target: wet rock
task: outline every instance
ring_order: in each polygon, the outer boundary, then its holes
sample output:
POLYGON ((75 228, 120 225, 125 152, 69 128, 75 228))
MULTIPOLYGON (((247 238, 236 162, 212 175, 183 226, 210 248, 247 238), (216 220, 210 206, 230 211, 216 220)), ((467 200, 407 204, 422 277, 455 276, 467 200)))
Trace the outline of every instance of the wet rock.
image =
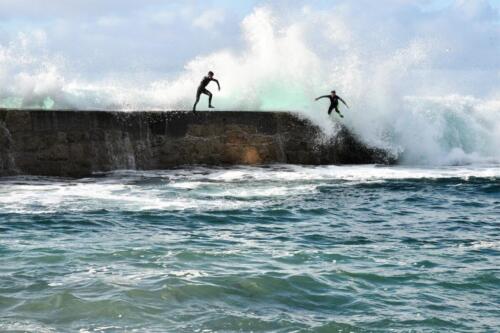
POLYGON ((384 151, 368 147, 345 128, 340 128, 337 135, 332 138, 325 138, 318 127, 290 113, 225 111, 221 112, 145 112, 68 111, 18 110, 0 110, 0 175, 21 174, 80 177, 94 173, 122 169, 160 169, 188 165, 215 165, 284 163, 299 164, 345 164, 394 163, 395 159, 384 151))
POLYGON ((4 121, 0 120, 0 176, 4 176, 13 175, 18 173, 15 163, 14 158, 12 155, 12 140, 10 132, 7 128, 4 121))

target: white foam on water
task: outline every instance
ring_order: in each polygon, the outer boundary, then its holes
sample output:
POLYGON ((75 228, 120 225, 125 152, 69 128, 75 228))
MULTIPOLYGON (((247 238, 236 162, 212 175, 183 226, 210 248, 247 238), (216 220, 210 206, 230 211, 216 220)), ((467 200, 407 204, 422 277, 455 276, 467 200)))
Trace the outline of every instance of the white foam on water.
POLYGON ((246 181, 287 181, 291 182, 300 181, 329 180, 362 181, 376 180, 419 179, 461 178, 465 180, 471 177, 488 178, 500 177, 500 167, 495 165, 487 167, 438 167, 434 168, 424 167, 419 168, 401 167, 389 167, 373 165, 349 166, 319 166, 315 167, 292 165, 284 165, 277 169, 269 168, 247 168, 246 170, 230 171, 220 171, 212 175, 203 176, 211 180, 222 180, 229 182, 246 181))
POLYGON ((176 189, 181 189, 192 190, 201 187, 205 183, 201 182, 191 182, 187 181, 185 182, 179 182, 171 184, 169 186, 176 189))
POLYGON ((232 210, 254 208, 269 205, 289 197, 315 194, 322 185, 373 183, 394 180, 414 180, 427 179, 434 180, 455 178, 465 182, 475 178, 498 180, 500 176, 500 166, 438 167, 429 168, 392 167, 372 165, 352 166, 317 166, 278 165, 267 167, 236 167, 229 169, 192 168, 183 170, 137 172, 129 171, 124 179, 124 172, 110 173, 105 178, 87 179, 83 181, 56 182, 52 183, 45 180, 38 185, 36 180, 22 184, 9 181, 2 182, 0 188, 0 213, 50 213, 104 210, 111 211, 152 211, 156 210, 173 211, 197 210, 209 211, 232 210), (151 181, 144 182, 149 176, 151 181), (166 183, 163 179, 170 179, 166 183))
POLYGON ((153 189, 146 187, 103 182, 102 184, 90 183, 78 183, 71 186, 67 184, 47 185, 36 186, 32 185, 22 185, 2 186, 0 201, 0 211, 18 213, 43 213, 70 212, 96 210, 121 210, 128 211, 169 210, 196 210, 201 209, 205 210, 238 209, 253 206, 258 206, 259 202, 248 203, 220 198, 225 195, 217 192, 212 195, 199 196, 195 193, 184 195, 171 191, 169 185, 153 189))
POLYGON ((226 187, 216 192, 210 191, 199 191, 204 195, 215 198, 222 197, 229 197, 245 199, 268 198, 284 197, 292 195, 297 195, 310 193, 314 193, 316 189, 316 185, 298 185, 298 186, 290 184, 289 186, 278 186, 274 185, 267 188, 263 186, 245 187, 232 187, 230 188, 226 187))
POLYGON ((28 321, 8 321, 0 319, 0 326, 2 329, 2 331, 11 332, 29 332, 50 333, 57 332, 57 330, 49 326, 39 323, 35 323, 28 321))
POLYGON ((489 249, 496 250, 500 250, 500 242, 492 241, 476 241, 471 244, 465 245, 461 245, 459 246, 460 248, 478 250, 489 249))

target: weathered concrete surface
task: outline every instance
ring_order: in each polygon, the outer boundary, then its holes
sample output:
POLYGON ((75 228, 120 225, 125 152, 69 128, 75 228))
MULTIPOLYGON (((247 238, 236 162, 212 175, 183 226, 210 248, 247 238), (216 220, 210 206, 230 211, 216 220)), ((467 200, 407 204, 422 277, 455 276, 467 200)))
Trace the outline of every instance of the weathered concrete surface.
POLYGON ((93 173, 121 169, 162 169, 185 165, 216 165, 284 163, 317 165, 327 164, 392 163, 393 159, 385 152, 365 146, 345 129, 341 129, 335 138, 325 139, 318 128, 309 122, 289 113, 267 112, 246 112, 234 111, 193 113, 176 111, 164 112, 137 112, 10 110, 2 109, 0 113, 0 175, 20 174, 77 177, 89 175, 93 173))

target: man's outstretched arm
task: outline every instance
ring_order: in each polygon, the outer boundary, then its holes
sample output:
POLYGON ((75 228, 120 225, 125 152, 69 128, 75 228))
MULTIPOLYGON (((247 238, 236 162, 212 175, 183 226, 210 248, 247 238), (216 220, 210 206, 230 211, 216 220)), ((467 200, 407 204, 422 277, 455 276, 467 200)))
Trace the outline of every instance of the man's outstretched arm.
POLYGON ((326 98, 330 98, 330 96, 328 95, 323 95, 325 96, 321 96, 315 99, 317 102, 319 99, 326 98))
POLYGON ((212 81, 216 82, 218 86, 218 87, 219 92, 221 88, 220 87, 219 81, 216 79, 212 79, 212 81))
POLYGON ((341 98, 339 96, 339 99, 348 109, 349 107, 345 101, 341 98))

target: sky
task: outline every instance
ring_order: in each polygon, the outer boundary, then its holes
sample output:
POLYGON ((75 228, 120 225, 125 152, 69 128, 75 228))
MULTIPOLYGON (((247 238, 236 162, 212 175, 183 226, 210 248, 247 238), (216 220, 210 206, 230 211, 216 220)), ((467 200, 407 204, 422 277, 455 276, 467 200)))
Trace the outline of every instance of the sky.
POLYGON ((48 50, 53 53, 63 53, 66 59, 77 59, 81 66, 95 65, 94 72, 111 71, 121 71, 124 66, 134 67, 138 70, 147 70, 165 72, 180 70, 188 59, 237 42, 240 21, 255 6, 253 1, 242 2, 228 1, 168 1, 150 0, 146 1, 116 0, 0 0, 0 43, 8 43, 20 33, 30 33, 38 31, 45 35, 48 50))
MULTIPOLYGON (((92 72, 97 76, 107 73, 120 73, 129 68, 145 74, 149 72, 168 74, 180 72, 190 59, 224 48, 238 48, 243 43, 241 31, 241 21, 258 6, 272 6, 284 16, 291 15, 299 8, 307 5, 319 10, 332 8, 347 1, 317 0, 310 1, 294 0, 261 1, 251 0, 238 1, 226 0, 184 1, 170 0, 70 0, 0 0, 0 45, 5 45, 14 40, 22 33, 39 35, 39 39, 44 39, 44 50, 54 55, 62 56, 76 72, 92 72)), ((480 0, 465 0, 460 1, 446 0, 384 0, 375 2, 382 8, 406 11, 400 15, 416 16, 421 15, 420 10, 439 11, 458 3, 487 2, 480 0)), ((500 0, 489 0, 490 5, 497 10, 500 6, 500 0)), ((354 1, 362 4, 363 0, 354 1)), ((361 17, 367 14, 360 12, 361 17)))

